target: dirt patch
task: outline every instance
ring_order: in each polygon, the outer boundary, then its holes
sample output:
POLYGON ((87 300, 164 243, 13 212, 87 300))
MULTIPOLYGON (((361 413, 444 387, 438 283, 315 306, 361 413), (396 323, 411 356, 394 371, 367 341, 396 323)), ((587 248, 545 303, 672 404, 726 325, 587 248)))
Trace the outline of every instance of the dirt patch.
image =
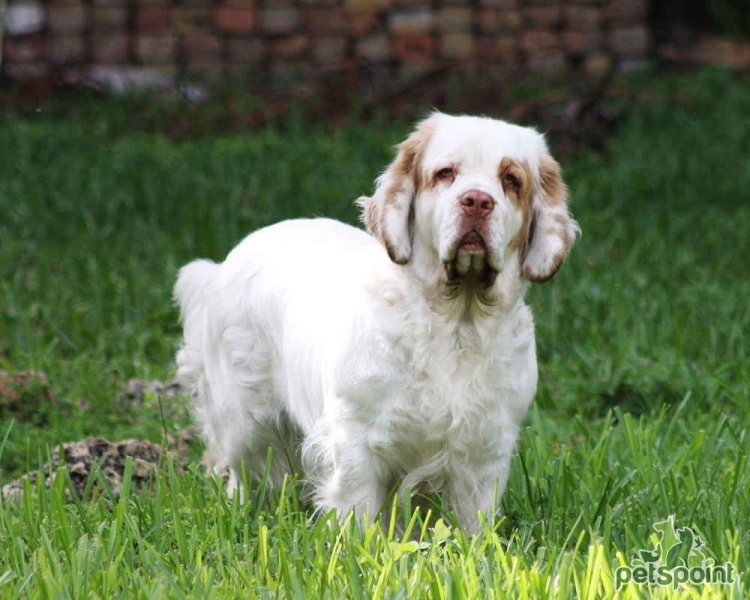
POLYGON ((58 407, 57 395, 53 390, 46 375, 42 371, 27 370, 11 373, 0 369, 0 419, 14 419, 24 422, 31 421, 41 425, 46 423, 48 418, 46 412, 52 407, 58 407))
POLYGON ((63 468, 67 471, 71 485, 65 494, 69 501, 73 500, 72 493, 76 494, 79 499, 84 497, 91 478, 96 478, 91 482, 92 486, 106 484, 114 497, 119 497, 120 490, 128 458, 132 458, 131 485, 138 489, 148 485, 154 480, 155 471, 168 455, 172 456, 178 469, 182 470, 187 463, 188 453, 184 446, 196 436, 195 428, 187 428, 176 437, 169 440, 167 445, 161 445, 147 440, 127 439, 116 443, 97 437, 90 437, 80 441, 63 444, 52 451, 50 461, 44 465, 42 469, 30 472, 2 487, 2 500, 18 499, 23 495, 24 483, 27 479, 33 488, 43 481, 48 491, 59 469, 63 468))
MULTIPOLYGON (((62 444, 52 450, 49 461, 41 469, 32 471, 0 488, 0 495, 4 500, 21 497, 26 480, 34 487, 43 483, 48 490, 60 469, 66 469, 70 483, 66 495, 70 502, 74 493, 80 498, 85 497, 87 488, 102 486, 108 488, 115 497, 119 495, 128 458, 132 459, 131 484, 137 490, 153 482, 156 469, 170 456, 179 471, 185 467, 190 458, 189 444, 198 437, 196 428, 192 426, 180 430, 160 444, 146 440, 130 439, 115 442, 99 437, 89 437, 82 440, 62 444)), ((0 370, 0 417, 28 420, 30 415, 44 415, 43 408, 53 406, 57 410, 58 400, 43 372, 21 371, 11 374, 0 370)), ((115 400, 115 408, 135 414, 138 408, 152 401, 164 401, 162 414, 167 419, 185 405, 182 388, 175 382, 133 380, 128 381, 115 400)))

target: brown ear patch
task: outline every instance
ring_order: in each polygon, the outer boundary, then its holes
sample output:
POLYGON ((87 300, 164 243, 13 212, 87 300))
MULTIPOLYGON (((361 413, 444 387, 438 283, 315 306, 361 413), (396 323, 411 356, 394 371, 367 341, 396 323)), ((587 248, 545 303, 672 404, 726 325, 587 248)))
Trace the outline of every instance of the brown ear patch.
POLYGON ((523 264, 523 272, 526 278, 533 282, 542 283, 550 279, 559 269, 574 242, 578 226, 569 214, 567 208, 568 190, 562 178, 560 166, 551 156, 545 154, 540 157, 539 166, 539 182, 534 194, 533 220, 529 234, 527 251, 523 264))
POLYGON ((404 142, 398 145, 398 152, 395 159, 377 181, 375 192, 372 197, 362 197, 357 201, 362 210, 361 218, 368 230, 382 242, 392 261, 402 265, 408 263, 411 255, 411 223, 412 205, 422 185, 422 159, 437 124, 437 115, 428 118, 420 123, 404 142))
POLYGON ((540 182, 542 188, 551 206, 564 204, 567 196, 567 189, 562 179, 560 165, 550 155, 543 155, 540 160, 539 170, 540 182))
POLYGON ((357 201, 358 206, 362 209, 361 220, 368 231, 377 237, 379 234, 377 230, 379 218, 378 211, 375 203, 371 199, 370 197, 362 196, 357 201))

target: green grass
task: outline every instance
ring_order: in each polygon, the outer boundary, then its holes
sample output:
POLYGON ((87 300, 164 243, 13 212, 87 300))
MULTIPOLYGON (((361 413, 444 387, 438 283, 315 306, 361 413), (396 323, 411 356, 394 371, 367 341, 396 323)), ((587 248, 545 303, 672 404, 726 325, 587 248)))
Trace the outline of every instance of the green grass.
MULTIPOLYGON (((181 474, 166 461, 150 489, 137 491, 126 484, 119 496, 97 485, 81 501, 65 502, 66 477, 61 473, 50 490, 30 486, 21 504, 5 504, 0 511, 0 597, 206 597, 595 598, 612 596, 614 568, 655 545, 653 524, 670 516, 699 534, 716 563, 731 561, 742 574, 734 586, 696 586, 681 590, 631 585, 620 590, 621 598, 744 598, 750 596, 750 473, 750 376, 747 335, 750 330, 750 120, 750 80, 709 72, 683 78, 643 78, 645 96, 603 154, 588 153, 562 159, 583 235, 558 277, 528 294, 537 322, 541 386, 518 447, 503 505, 503 516, 471 540, 451 526, 450 514, 412 520, 404 514, 407 535, 375 528, 362 532, 324 517, 315 520, 293 481, 281 492, 256 491, 257 500, 240 506, 224 497, 220 482, 205 477, 198 465, 181 474)), ((170 378, 180 329, 170 297, 177 267, 198 256, 220 259, 247 231, 289 216, 326 215, 357 222, 353 199, 367 191, 409 126, 377 120, 334 128, 295 120, 244 135, 171 142, 152 128, 140 131, 126 101, 75 104, 73 110, 0 118, 0 368, 44 370, 59 398, 58 406, 47 408, 46 421, 3 421, 0 442, 0 483, 38 465, 51 445, 92 435, 161 439, 164 431, 157 402, 130 408, 114 400, 128 378, 170 378)), ((166 424, 169 432, 190 422, 183 409, 166 424)))

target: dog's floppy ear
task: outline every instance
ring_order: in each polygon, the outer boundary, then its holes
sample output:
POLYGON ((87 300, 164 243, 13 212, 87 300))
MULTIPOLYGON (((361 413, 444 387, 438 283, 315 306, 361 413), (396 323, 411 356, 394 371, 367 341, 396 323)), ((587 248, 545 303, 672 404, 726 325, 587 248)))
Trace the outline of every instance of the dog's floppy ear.
POLYGON ((423 155, 440 114, 434 114, 421 122, 404 142, 399 144, 396 158, 376 181, 375 191, 372 197, 361 196, 357 201, 362 210, 362 220, 369 232, 382 242, 392 262, 403 265, 409 263, 412 252, 411 226, 413 203, 421 182, 420 167, 423 155))
POLYGON ((523 272, 526 278, 533 282, 542 283, 550 279, 561 266, 580 231, 578 224, 573 220, 568 211, 568 190, 562 178, 559 164, 549 154, 542 154, 539 165, 539 177, 534 194, 532 206, 532 215, 529 236, 528 248, 523 265, 523 272))

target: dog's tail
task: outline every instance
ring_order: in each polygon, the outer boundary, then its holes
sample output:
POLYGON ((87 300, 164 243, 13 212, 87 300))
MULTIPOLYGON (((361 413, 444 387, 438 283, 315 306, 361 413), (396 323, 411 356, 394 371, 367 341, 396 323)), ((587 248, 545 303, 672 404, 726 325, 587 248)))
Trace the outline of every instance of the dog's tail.
POLYGON ((212 261, 203 259, 194 261, 180 269, 177 281, 174 288, 174 298, 180 309, 180 319, 184 326, 191 315, 204 304, 207 289, 211 286, 218 268, 217 264, 212 261))
POLYGON ((174 289, 174 299, 180 310, 180 320, 183 326, 183 341, 176 358, 177 366, 177 380, 192 394, 202 394, 206 392, 204 370, 204 359, 203 352, 207 334, 206 310, 211 303, 210 291, 214 283, 219 266, 210 260, 195 260, 180 270, 174 289))

